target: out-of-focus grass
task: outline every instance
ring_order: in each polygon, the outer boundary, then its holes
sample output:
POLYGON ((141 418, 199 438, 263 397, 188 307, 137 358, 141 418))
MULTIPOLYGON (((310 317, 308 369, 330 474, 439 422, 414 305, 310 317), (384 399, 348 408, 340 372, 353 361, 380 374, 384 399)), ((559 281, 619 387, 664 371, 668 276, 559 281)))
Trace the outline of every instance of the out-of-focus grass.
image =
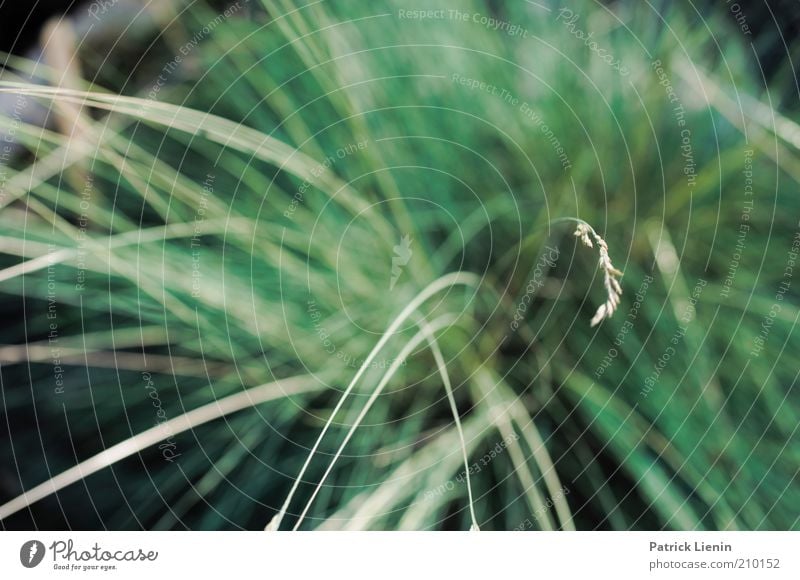
MULTIPOLYGON (((751 50, 724 16, 627 4, 577 3, 577 28, 593 34, 631 73, 619 74, 572 34, 557 10, 526 2, 507 6, 457 3, 468 18, 402 19, 413 4, 336 2, 301 6, 265 1, 249 19, 230 17, 204 38, 152 100, 148 81, 220 12, 195 4, 159 33, 132 76, 125 60, 82 54, 90 82, 73 93, 19 85, 11 71, 4 72, 2 90, 42 104, 86 104, 81 129, 70 136, 22 123, 14 134, 27 150, 4 184, 1 292, 25 310, 4 331, 3 398, 8 427, 2 499, 9 499, 105 448, 151 427, 158 417, 141 371, 150 371, 159 403, 168 419, 253 385, 305 374, 320 376, 317 390, 265 403, 174 436, 178 460, 168 462, 153 446, 2 521, 7 527, 260 528, 274 515, 339 397, 392 319, 430 282, 451 271, 471 271, 482 278, 477 288, 452 287, 424 304, 422 316, 457 315, 457 324, 437 334, 463 422, 473 473, 476 516, 483 529, 555 528, 796 529, 798 497, 796 291, 791 288, 776 299, 797 228, 797 149, 749 101, 771 105, 751 50), (623 302, 614 318, 591 330, 587 322, 604 296, 594 253, 574 243, 570 215, 588 221, 605 237, 624 276, 623 302), (412 255, 390 291, 394 247, 410 235, 412 255), (753 207, 745 223, 743 169, 752 148, 753 207), (539 283, 518 330, 510 325, 531 279, 539 283), (518 25, 526 33, 508 34, 480 23, 480 15, 518 25), (561 250, 554 266, 535 273, 546 247, 561 250), (56 391, 53 356, 65 366, 63 393, 56 391), (751 354, 766 319, 770 325, 763 352, 751 354), (685 175, 687 141, 691 147, 695 185, 685 175), (39 259, 40 268, 21 275, 17 263, 39 259), (466 87, 459 79, 474 79, 499 90, 466 87), (564 150, 569 167, 562 162, 544 123, 564 150), (676 105, 683 106, 685 125, 677 125, 676 105), (738 250, 742 223, 750 227, 738 250)), ((419 347, 369 412, 311 507, 303 528, 469 528, 459 437, 431 350, 419 347)), ((309 467, 285 524, 291 526, 367 397, 416 329, 411 321, 380 351, 309 467)))

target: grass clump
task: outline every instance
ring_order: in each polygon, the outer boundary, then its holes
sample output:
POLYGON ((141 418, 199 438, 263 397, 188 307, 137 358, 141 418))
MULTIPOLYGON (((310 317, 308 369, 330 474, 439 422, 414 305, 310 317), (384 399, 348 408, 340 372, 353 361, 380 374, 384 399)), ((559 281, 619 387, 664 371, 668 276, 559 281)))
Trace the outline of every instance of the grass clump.
POLYGON ((2 525, 9 528, 227 529, 353 529, 796 529, 798 459, 793 446, 798 422, 795 288, 781 289, 797 226, 797 154, 785 135, 790 111, 776 110, 750 51, 721 14, 635 3, 577 3, 571 29, 548 4, 461 2, 451 8, 478 18, 407 19, 394 2, 326 2, 297 6, 265 0, 215 25, 213 33, 184 48, 220 11, 216 5, 193 2, 153 15, 147 44, 124 35, 103 57, 81 48, 82 80, 65 85, 56 69, 8 56, 0 92, 60 119, 57 126, 4 117, 18 147, 3 181, 0 287, 10 320, 1 345, 3 408, 10 436, 0 450, 7 469, 0 490, 2 525), (618 75, 574 33, 590 30, 630 73, 618 75), (152 75, 179 54, 186 57, 154 95, 152 75), (157 442, 167 440, 177 460, 168 461, 157 442), (599 269, 582 246, 599 250, 599 269), (746 197, 744 171, 755 194, 746 197))

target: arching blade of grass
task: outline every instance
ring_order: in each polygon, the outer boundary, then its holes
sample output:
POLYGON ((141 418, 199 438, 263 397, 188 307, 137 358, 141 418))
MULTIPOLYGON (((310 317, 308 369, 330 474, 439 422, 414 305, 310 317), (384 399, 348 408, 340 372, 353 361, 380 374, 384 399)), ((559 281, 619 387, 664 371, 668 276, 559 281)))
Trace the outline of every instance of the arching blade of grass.
POLYGON ((0 506, 0 521, 40 500, 69 486, 125 458, 140 452, 168 438, 230 414, 267 402, 277 400, 287 396, 309 393, 320 388, 318 379, 311 377, 295 377, 257 386, 220 399, 161 423, 124 441, 120 442, 45 482, 25 492, 20 496, 0 506))
POLYGON ((310 183, 326 193, 336 192, 335 201, 342 204, 355 214, 368 208, 368 204, 339 179, 329 171, 317 172, 319 164, 295 149, 262 132, 209 113, 140 98, 94 92, 45 87, 24 83, 0 81, 0 93, 10 93, 78 104, 129 116, 145 123, 156 124, 188 133, 198 138, 210 140, 224 146, 233 148, 279 167, 310 183))
POLYGON ((278 529, 292 499, 311 461, 327 431, 331 423, 351 392, 370 364, 403 323, 414 314, 417 309, 435 294, 456 285, 478 288, 480 280, 472 274, 456 272, 441 277, 433 282, 422 291, 402 310, 388 327, 366 358, 342 395, 328 420, 323 428, 293 484, 291 489, 279 512, 269 523, 266 528, 270 532, 278 529))
MULTIPOLYGON (((318 526, 316 530, 347 530, 351 531, 377 529, 384 518, 402 510, 408 513, 416 512, 419 516, 402 529, 419 530, 423 522, 436 512, 436 498, 429 501, 420 497, 429 488, 434 488, 434 474, 448 477, 463 463, 459 452, 453 450, 459 446, 460 435, 454 426, 441 429, 426 439, 423 445, 391 472, 380 485, 373 489, 363 492, 330 516, 327 520, 318 526), (410 483, 420 480, 425 482, 423 490, 410 483), (406 510, 405 501, 418 495, 411 506, 406 510)), ((487 431, 485 417, 480 412, 469 416, 463 423, 464 438, 467 442, 468 452, 476 446, 487 431)))
MULTIPOLYGON (((332 457, 322 477, 315 487, 306 505, 300 513, 293 527, 295 531, 299 528, 306 516, 311 505, 333 469, 339 457, 366 415, 391 379, 413 351, 423 342, 429 340, 432 333, 452 325, 456 321, 456 317, 452 315, 444 315, 439 317, 422 327, 403 347, 393 361, 391 365, 373 391, 349 429, 344 439, 332 457)), ((470 497, 470 508, 472 511, 471 495, 470 497)))

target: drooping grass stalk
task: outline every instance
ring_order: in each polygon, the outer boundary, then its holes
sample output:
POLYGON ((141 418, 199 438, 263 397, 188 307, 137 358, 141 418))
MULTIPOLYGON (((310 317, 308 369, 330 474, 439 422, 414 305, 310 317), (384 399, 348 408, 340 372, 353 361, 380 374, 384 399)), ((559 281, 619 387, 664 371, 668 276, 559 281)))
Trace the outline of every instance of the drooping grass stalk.
POLYGON ((334 467, 345 447, 385 387, 409 355, 424 341, 429 339, 430 334, 453 324, 456 320, 456 316, 448 314, 439 317, 418 331, 403 347, 385 373, 350 427, 343 441, 333 456, 329 464, 295 523, 293 530, 298 530, 312 504, 334 467))
MULTIPOLYGON (((457 434, 460 442, 465 472, 472 531, 479 531, 479 527, 474 509, 474 503, 466 443, 449 376, 444 359, 434 333, 437 327, 444 326, 438 323, 439 319, 430 324, 419 318, 417 324, 421 331, 412 340, 415 344, 405 347, 399 356, 400 362, 396 365, 392 365, 378 385, 370 400, 366 403, 361 413, 352 426, 349 433, 331 462, 323 478, 318 484, 301 517, 304 517, 317 493, 320 489, 346 444, 391 377, 396 373, 397 369, 402 362, 420 341, 416 340, 420 334, 426 339, 433 354, 449 400, 454 419, 457 434)), ((295 529, 299 528, 300 522, 295 525, 295 529)))
POLYGON ((418 320, 417 323, 421 330, 425 332, 425 336, 433 355, 443 382, 461 444, 461 448, 463 457, 470 515, 472 521, 471 526, 471 531, 479 531, 479 525, 475 514, 469 462, 465 440, 458 409, 456 403, 445 361, 432 327, 423 320, 418 320))
POLYGON ((480 282, 479 278, 473 274, 462 272, 455 272, 443 276, 434 281, 419 293, 400 313, 389 326, 360 367, 340 398, 309 453, 284 502, 279 511, 266 527, 265 531, 274 531, 279 529, 281 522, 287 511, 290 503, 307 469, 321 442, 339 411, 361 377, 383 347, 400 327, 421 305, 438 292, 456 285, 472 286, 477 288, 480 282))

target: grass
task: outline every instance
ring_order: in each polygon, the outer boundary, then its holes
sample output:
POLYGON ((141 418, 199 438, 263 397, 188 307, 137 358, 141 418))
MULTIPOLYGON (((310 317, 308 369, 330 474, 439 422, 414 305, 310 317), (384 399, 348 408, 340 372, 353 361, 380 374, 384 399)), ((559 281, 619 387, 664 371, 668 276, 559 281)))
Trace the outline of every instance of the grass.
POLYGON ((798 228, 796 123, 771 94, 786 87, 766 84, 752 50, 726 14, 632 3, 577 3, 572 26, 550 4, 459 2, 459 10, 519 25, 526 38, 472 20, 400 18, 412 5, 318 1, 301 6, 266 0, 202 33, 225 7, 196 3, 157 15, 148 38, 122 33, 114 47, 77 49, 83 77, 66 79, 45 65, 6 55, 0 94, 59 122, 46 128, 13 115, 1 119, 20 147, 7 166, 0 201, 0 288, 6 320, 0 353, 3 413, 9 437, 1 446, 0 514, 4 528, 225 529, 404 529, 550 529, 798 529, 798 504, 797 295, 788 271, 798 228), (588 226, 623 274, 619 295, 613 268, 574 236, 575 220, 588 226), (588 31, 631 72, 619 75, 577 36, 588 31), (153 80, 177 54, 185 57, 153 99, 153 80), (612 298, 617 312, 593 328, 592 315, 612 298), (412 239, 398 276, 395 246, 412 239), (31 73, 53 82, 30 84, 31 73))

